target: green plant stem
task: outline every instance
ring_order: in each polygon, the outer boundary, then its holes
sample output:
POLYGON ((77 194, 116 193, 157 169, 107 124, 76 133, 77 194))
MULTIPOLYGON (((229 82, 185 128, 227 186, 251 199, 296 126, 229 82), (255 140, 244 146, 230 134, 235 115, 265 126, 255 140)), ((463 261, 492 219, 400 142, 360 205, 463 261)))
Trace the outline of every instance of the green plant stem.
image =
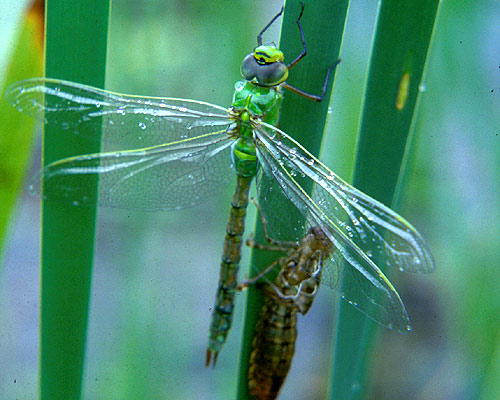
MULTIPOLYGON (((306 4, 301 22, 303 27, 308 51, 307 55, 290 71, 288 83, 309 93, 320 94, 327 69, 337 61, 347 12, 348 1, 340 1, 333 4, 328 0, 320 0, 306 4)), ((297 140, 314 155, 318 156, 323 138, 335 71, 332 71, 325 97, 321 103, 314 102, 290 92, 285 93, 280 119, 280 128, 297 140)), ((252 285, 248 290, 242 346, 239 365, 238 399, 249 399, 248 386, 248 369, 255 327, 263 299, 261 293, 252 285)), ((280 42, 280 49, 285 53, 285 62, 290 62, 301 52, 302 48, 299 31, 296 23, 301 7, 299 1, 288 1, 285 7, 283 18, 280 42)), ((252 253, 250 272, 250 277, 277 258, 276 252, 256 251, 252 253)), ((255 236, 257 242, 264 243, 265 239, 259 217, 257 217, 255 236)), ((294 226, 284 226, 279 229, 286 236, 294 237, 294 226)), ((282 207, 285 213, 299 213, 288 200, 282 207)))
MULTIPOLYGON (((86 208, 44 201, 42 212, 42 256, 41 321, 41 368, 40 391, 42 400, 65 399, 80 399, 81 392, 93 254, 95 216, 96 208, 86 208)), ((62 0, 52 1, 47 2, 46 19, 46 77, 65 79, 100 87, 104 86, 109 8, 109 0, 62 0)), ((81 139, 61 131, 57 127, 45 126, 43 142, 43 165, 68 156, 99 151, 99 142, 81 139)), ((97 190, 97 181, 87 190, 97 190)))
MULTIPOLYGON (((439 3, 437 0, 427 0, 416 2, 409 0, 385 0, 381 4, 373 46, 366 88, 354 175, 354 186, 387 205, 395 207, 398 197, 412 141, 413 126, 428 53, 439 3)), ((373 322, 345 302, 340 302, 336 341, 334 368, 330 398, 346 400, 362 398, 365 385, 365 378, 375 331, 373 322)))

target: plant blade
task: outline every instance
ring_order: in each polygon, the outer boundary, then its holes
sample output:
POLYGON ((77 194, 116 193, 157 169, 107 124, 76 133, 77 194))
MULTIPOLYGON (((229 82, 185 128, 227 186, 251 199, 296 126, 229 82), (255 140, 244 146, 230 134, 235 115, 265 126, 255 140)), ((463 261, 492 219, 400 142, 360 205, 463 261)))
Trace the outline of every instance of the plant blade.
MULTIPOLYGON (((376 34, 374 39, 366 88, 354 175, 354 186, 387 205, 396 206, 400 188, 412 142, 412 129, 416 114, 428 54, 439 4, 438 0, 427 0, 419 2, 386 0, 381 3, 378 18, 376 34)), ((330 399, 362 399, 365 376, 369 362, 369 353, 373 343, 374 323, 348 305, 340 302, 332 383, 330 399)))
MULTIPOLYGON (((42 268, 41 313, 41 377, 40 381, 41 399, 80 399, 84 360, 87 322, 92 270, 95 216, 96 208, 74 207, 70 204, 62 204, 44 201, 42 207, 42 268)), ((109 2, 105 0, 87 0, 78 2, 62 0, 47 2, 46 25, 46 77, 64 79, 101 87, 104 85, 109 7, 109 2)), ((76 139, 52 126, 46 126, 44 131, 43 154, 43 164, 72 155, 99 151, 99 143, 76 139)), ((92 190, 97 190, 97 179, 95 183, 92 190)))

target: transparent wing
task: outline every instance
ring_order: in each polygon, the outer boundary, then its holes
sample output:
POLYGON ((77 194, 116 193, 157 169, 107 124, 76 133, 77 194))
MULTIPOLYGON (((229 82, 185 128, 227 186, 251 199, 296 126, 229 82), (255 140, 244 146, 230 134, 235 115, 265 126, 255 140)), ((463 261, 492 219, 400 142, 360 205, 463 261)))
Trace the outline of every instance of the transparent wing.
POLYGON ((40 78, 34 78, 16 82, 6 90, 5 97, 18 110, 47 123, 53 124, 79 135, 95 138, 98 128, 102 128, 102 142, 116 145, 116 150, 124 150, 149 147, 178 141, 206 134, 215 130, 220 130, 229 123, 227 109, 207 103, 186 99, 143 97, 115 93, 68 81, 40 78))
POLYGON ((299 222, 300 232, 307 232, 308 228, 320 225, 334 247, 329 258, 323 262, 321 284, 332 289, 343 299, 377 322, 383 325, 400 332, 407 332, 409 328, 409 318, 405 308, 398 294, 392 285, 376 265, 351 241, 341 232, 336 230, 328 222, 321 219, 315 211, 315 205, 309 196, 302 196, 301 191, 296 191, 295 182, 287 181, 281 165, 272 157, 267 149, 259 148, 259 160, 261 167, 257 181, 257 185, 262 213, 268 224, 271 237, 275 238, 275 233, 269 228, 273 226, 278 227, 283 223, 282 214, 276 207, 280 199, 280 193, 293 203, 304 215, 306 222, 299 222), (276 192, 271 197, 269 190, 276 192), (263 179, 264 175, 268 175, 267 179, 263 179))
POLYGON ((375 263, 396 264, 402 269, 414 272, 430 272, 434 267, 432 257, 421 237, 410 224, 386 207, 342 181, 297 143, 282 131, 267 124, 263 124, 254 131, 262 173, 270 175, 271 180, 258 179, 258 185, 263 213, 272 218, 279 218, 272 212, 280 209, 271 204, 267 204, 266 198, 272 199, 280 196, 268 196, 270 190, 282 192, 306 218, 308 226, 320 226, 334 246, 332 255, 336 256, 336 249, 350 266, 346 268, 332 257, 324 265, 322 282, 337 291, 341 297, 376 321, 396 331, 407 332, 409 328, 409 319, 404 306, 397 292, 375 263), (308 195, 298 182, 301 178, 315 183, 312 197, 308 195))
MULTIPOLYGON (((261 124, 261 128, 255 129, 256 138, 262 145, 258 147, 259 151, 265 150, 273 167, 270 172, 275 178, 288 197, 309 197, 298 182, 302 178, 315 183, 313 194, 309 199, 318 217, 325 220, 325 224, 329 225, 344 235, 348 241, 353 242, 376 264, 391 265, 408 272, 425 273, 433 271, 435 267, 432 255, 425 241, 412 225, 402 217, 381 203, 356 189, 341 179, 285 133, 274 127, 266 124, 261 124)), ((299 206, 294 203, 298 209, 303 213, 299 206)))
POLYGON ((231 165, 230 150, 232 141, 224 130, 182 141, 136 150, 90 154, 62 159, 46 166, 32 181, 30 188, 35 193, 41 193, 41 182, 43 177, 43 198, 69 202, 75 205, 85 205, 96 204, 113 207, 151 211, 179 208, 193 206, 204 201, 206 197, 226 186, 232 175, 230 171, 231 165), (88 185, 99 177, 99 197, 94 193, 88 191, 88 185))

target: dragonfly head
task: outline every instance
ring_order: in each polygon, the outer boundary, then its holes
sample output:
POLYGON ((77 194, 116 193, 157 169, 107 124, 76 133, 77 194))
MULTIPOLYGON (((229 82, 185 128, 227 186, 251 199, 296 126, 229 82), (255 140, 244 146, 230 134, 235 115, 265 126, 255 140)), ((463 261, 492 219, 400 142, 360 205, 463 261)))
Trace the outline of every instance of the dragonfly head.
POLYGON ((273 45, 261 45, 256 47, 253 53, 248 54, 244 59, 241 66, 241 71, 242 75, 246 80, 251 81, 263 86, 274 86, 278 85, 286 80, 288 76, 288 69, 284 61, 284 56, 282 52, 273 45))

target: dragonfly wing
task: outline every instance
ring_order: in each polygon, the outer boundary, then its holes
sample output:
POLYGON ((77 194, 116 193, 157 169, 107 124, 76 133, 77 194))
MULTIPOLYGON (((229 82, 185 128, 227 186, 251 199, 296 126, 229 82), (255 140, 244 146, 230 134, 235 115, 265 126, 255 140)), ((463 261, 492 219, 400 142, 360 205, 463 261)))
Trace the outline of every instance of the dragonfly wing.
POLYGON ((271 238, 281 242, 294 242, 299 243, 307 231, 303 214, 295 212, 294 206, 290 207, 283 207, 283 199, 283 190, 275 179, 264 179, 269 177, 269 173, 267 167, 264 163, 259 163, 256 179, 256 185, 259 195, 259 202, 258 206, 264 217, 268 233, 271 238), (292 230, 283 230, 282 226, 290 227, 292 230))
POLYGON ((373 280, 373 273, 367 274, 366 270, 362 270, 348 266, 344 256, 340 250, 334 250, 330 257, 323 262, 321 282, 323 286, 327 286, 333 289, 341 298, 373 320, 382 325, 388 328, 401 333, 408 333, 411 329, 409 317, 405 307, 396 291, 390 282, 386 278, 382 279, 383 283, 379 282, 373 280))
MULTIPOLYGON (((336 291, 342 298, 374 320, 396 331, 405 332, 409 330, 409 319, 405 308, 396 290, 378 267, 357 245, 344 231, 336 226, 298 183, 295 178, 297 171, 291 173, 290 160, 283 156, 281 152, 285 145, 278 140, 275 141, 264 132, 259 130, 255 132, 259 159, 263 172, 270 175, 280 188, 282 192, 306 218, 310 226, 320 226, 334 246, 332 250, 334 256, 337 250, 342 255, 343 262, 330 262, 327 267, 324 267, 322 282, 336 291), (349 268, 342 268, 344 262, 349 264, 349 268)), ((267 194, 262 192, 261 187, 258 187, 262 206, 266 201, 267 194)))
POLYGON ((219 106, 193 100, 169 98, 145 97, 121 94, 112 92, 73 82, 42 78, 34 78, 16 82, 7 89, 5 95, 7 100, 19 110, 46 123, 52 124, 79 135, 96 138, 96 132, 102 131, 102 141, 116 146, 116 150, 143 148, 174 142, 220 130, 229 123, 227 110, 219 106))
POLYGON ((232 175, 229 170, 231 166, 230 150, 232 141, 224 131, 175 143, 128 151, 99 153, 66 158, 47 165, 32 181, 31 190, 36 193, 41 193, 41 185, 43 177, 43 198, 69 202, 75 205, 84 205, 99 204, 104 206, 151 211, 189 207, 203 202, 207 196, 226 186, 232 175), (88 193, 88 185, 99 178, 99 194, 88 193))
POLYGON ((315 183, 312 199, 317 214, 322 216, 332 226, 343 234, 365 252, 375 264, 396 266, 403 271, 419 273, 428 273, 435 269, 433 257, 423 238, 409 222, 386 206, 351 186, 336 175, 300 145, 285 133, 270 125, 262 124, 262 128, 256 130, 257 139, 263 142, 279 167, 282 180, 290 181, 296 186, 293 190, 301 190, 300 196, 305 193, 294 177, 306 177, 315 183))

